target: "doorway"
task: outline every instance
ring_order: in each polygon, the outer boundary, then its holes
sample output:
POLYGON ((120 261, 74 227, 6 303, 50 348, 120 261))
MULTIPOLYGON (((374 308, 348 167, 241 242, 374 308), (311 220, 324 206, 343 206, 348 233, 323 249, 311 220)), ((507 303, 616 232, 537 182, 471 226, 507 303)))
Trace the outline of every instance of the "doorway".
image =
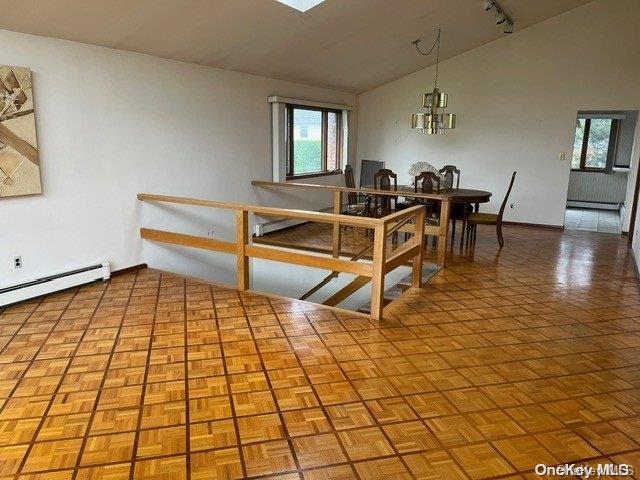
POLYGON ((630 174, 631 155, 638 116, 638 111, 579 111, 577 115, 565 215, 565 228, 569 229, 622 235, 631 209, 627 202, 631 203, 634 199, 627 199, 627 185, 630 174))

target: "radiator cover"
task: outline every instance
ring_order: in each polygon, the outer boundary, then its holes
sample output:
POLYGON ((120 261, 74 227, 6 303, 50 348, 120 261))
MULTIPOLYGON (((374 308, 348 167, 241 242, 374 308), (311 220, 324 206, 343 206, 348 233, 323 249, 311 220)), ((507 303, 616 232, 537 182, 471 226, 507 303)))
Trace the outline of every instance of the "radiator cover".
POLYGON ((105 262, 64 272, 43 277, 16 285, 0 288, 0 306, 4 306, 63 290, 73 287, 89 283, 98 280, 106 280, 110 278, 110 264, 105 262))

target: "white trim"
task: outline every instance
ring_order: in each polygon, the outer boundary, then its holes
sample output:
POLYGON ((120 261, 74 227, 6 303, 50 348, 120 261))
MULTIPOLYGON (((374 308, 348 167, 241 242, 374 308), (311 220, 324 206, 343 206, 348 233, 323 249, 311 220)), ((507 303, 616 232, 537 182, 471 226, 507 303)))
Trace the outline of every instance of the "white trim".
POLYGON ((286 181, 286 148, 285 105, 281 103, 272 103, 272 181, 277 182, 282 182, 286 181))
POLYGON ((289 97, 284 97, 275 95, 268 97, 268 102, 273 103, 292 104, 309 106, 321 108, 326 108, 340 110, 351 110, 354 108, 352 106, 341 104, 334 104, 332 103, 315 101, 303 99, 297 99, 289 97))
POLYGON ((286 116, 286 100, 290 100, 297 103, 304 102, 308 105, 313 104, 318 107, 322 108, 341 109, 342 135, 342 146, 341 171, 348 164, 349 138, 350 134, 349 125, 349 106, 293 99, 275 96, 271 96, 267 98, 271 105, 271 123, 272 145, 272 181, 277 182, 287 182, 287 159, 286 116))
POLYGON ((623 120, 627 117, 623 114, 611 113, 579 113, 578 116, 579 119, 616 119, 623 120))

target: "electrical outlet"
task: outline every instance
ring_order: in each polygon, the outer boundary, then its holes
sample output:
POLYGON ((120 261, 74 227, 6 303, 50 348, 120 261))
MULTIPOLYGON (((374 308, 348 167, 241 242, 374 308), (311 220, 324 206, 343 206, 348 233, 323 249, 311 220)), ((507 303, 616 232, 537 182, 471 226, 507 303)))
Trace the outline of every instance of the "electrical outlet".
POLYGON ((559 155, 559 161, 564 161, 566 157, 566 153, 564 152, 560 152, 559 155))
POLYGON ((512 202, 510 205, 510 209, 514 209, 514 205, 512 202))
POLYGON ((15 256, 13 259, 14 270, 22 267, 22 260, 21 256, 15 256))
POLYGON ((209 230, 211 231, 208 231, 207 235, 210 236, 214 236, 214 232, 215 234, 214 230, 209 230))

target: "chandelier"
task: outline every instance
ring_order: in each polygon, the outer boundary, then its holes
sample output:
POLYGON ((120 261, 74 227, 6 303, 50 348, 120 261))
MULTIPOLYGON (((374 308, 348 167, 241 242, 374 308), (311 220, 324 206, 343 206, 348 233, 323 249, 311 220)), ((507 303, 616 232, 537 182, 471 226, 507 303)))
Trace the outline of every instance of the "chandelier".
POLYGON ((427 113, 418 113, 412 114, 412 119, 411 124, 412 128, 422 130, 422 133, 431 134, 443 134, 446 130, 455 128, 456 120, 456 115, 444 112, 448 105, 448 94, 439 91, 438 85, 439 52, 440 46, 441 30, 438 29, 437 37, 431 49, 427 52, 423 52, 420 48, 421 39, 418 39, 412 42, 420 54, 425 56, 431 54, 435 47, 436 50, 435 77, 434 88, 432 92, 423 94, 422 107, 427 109, 427 113))

